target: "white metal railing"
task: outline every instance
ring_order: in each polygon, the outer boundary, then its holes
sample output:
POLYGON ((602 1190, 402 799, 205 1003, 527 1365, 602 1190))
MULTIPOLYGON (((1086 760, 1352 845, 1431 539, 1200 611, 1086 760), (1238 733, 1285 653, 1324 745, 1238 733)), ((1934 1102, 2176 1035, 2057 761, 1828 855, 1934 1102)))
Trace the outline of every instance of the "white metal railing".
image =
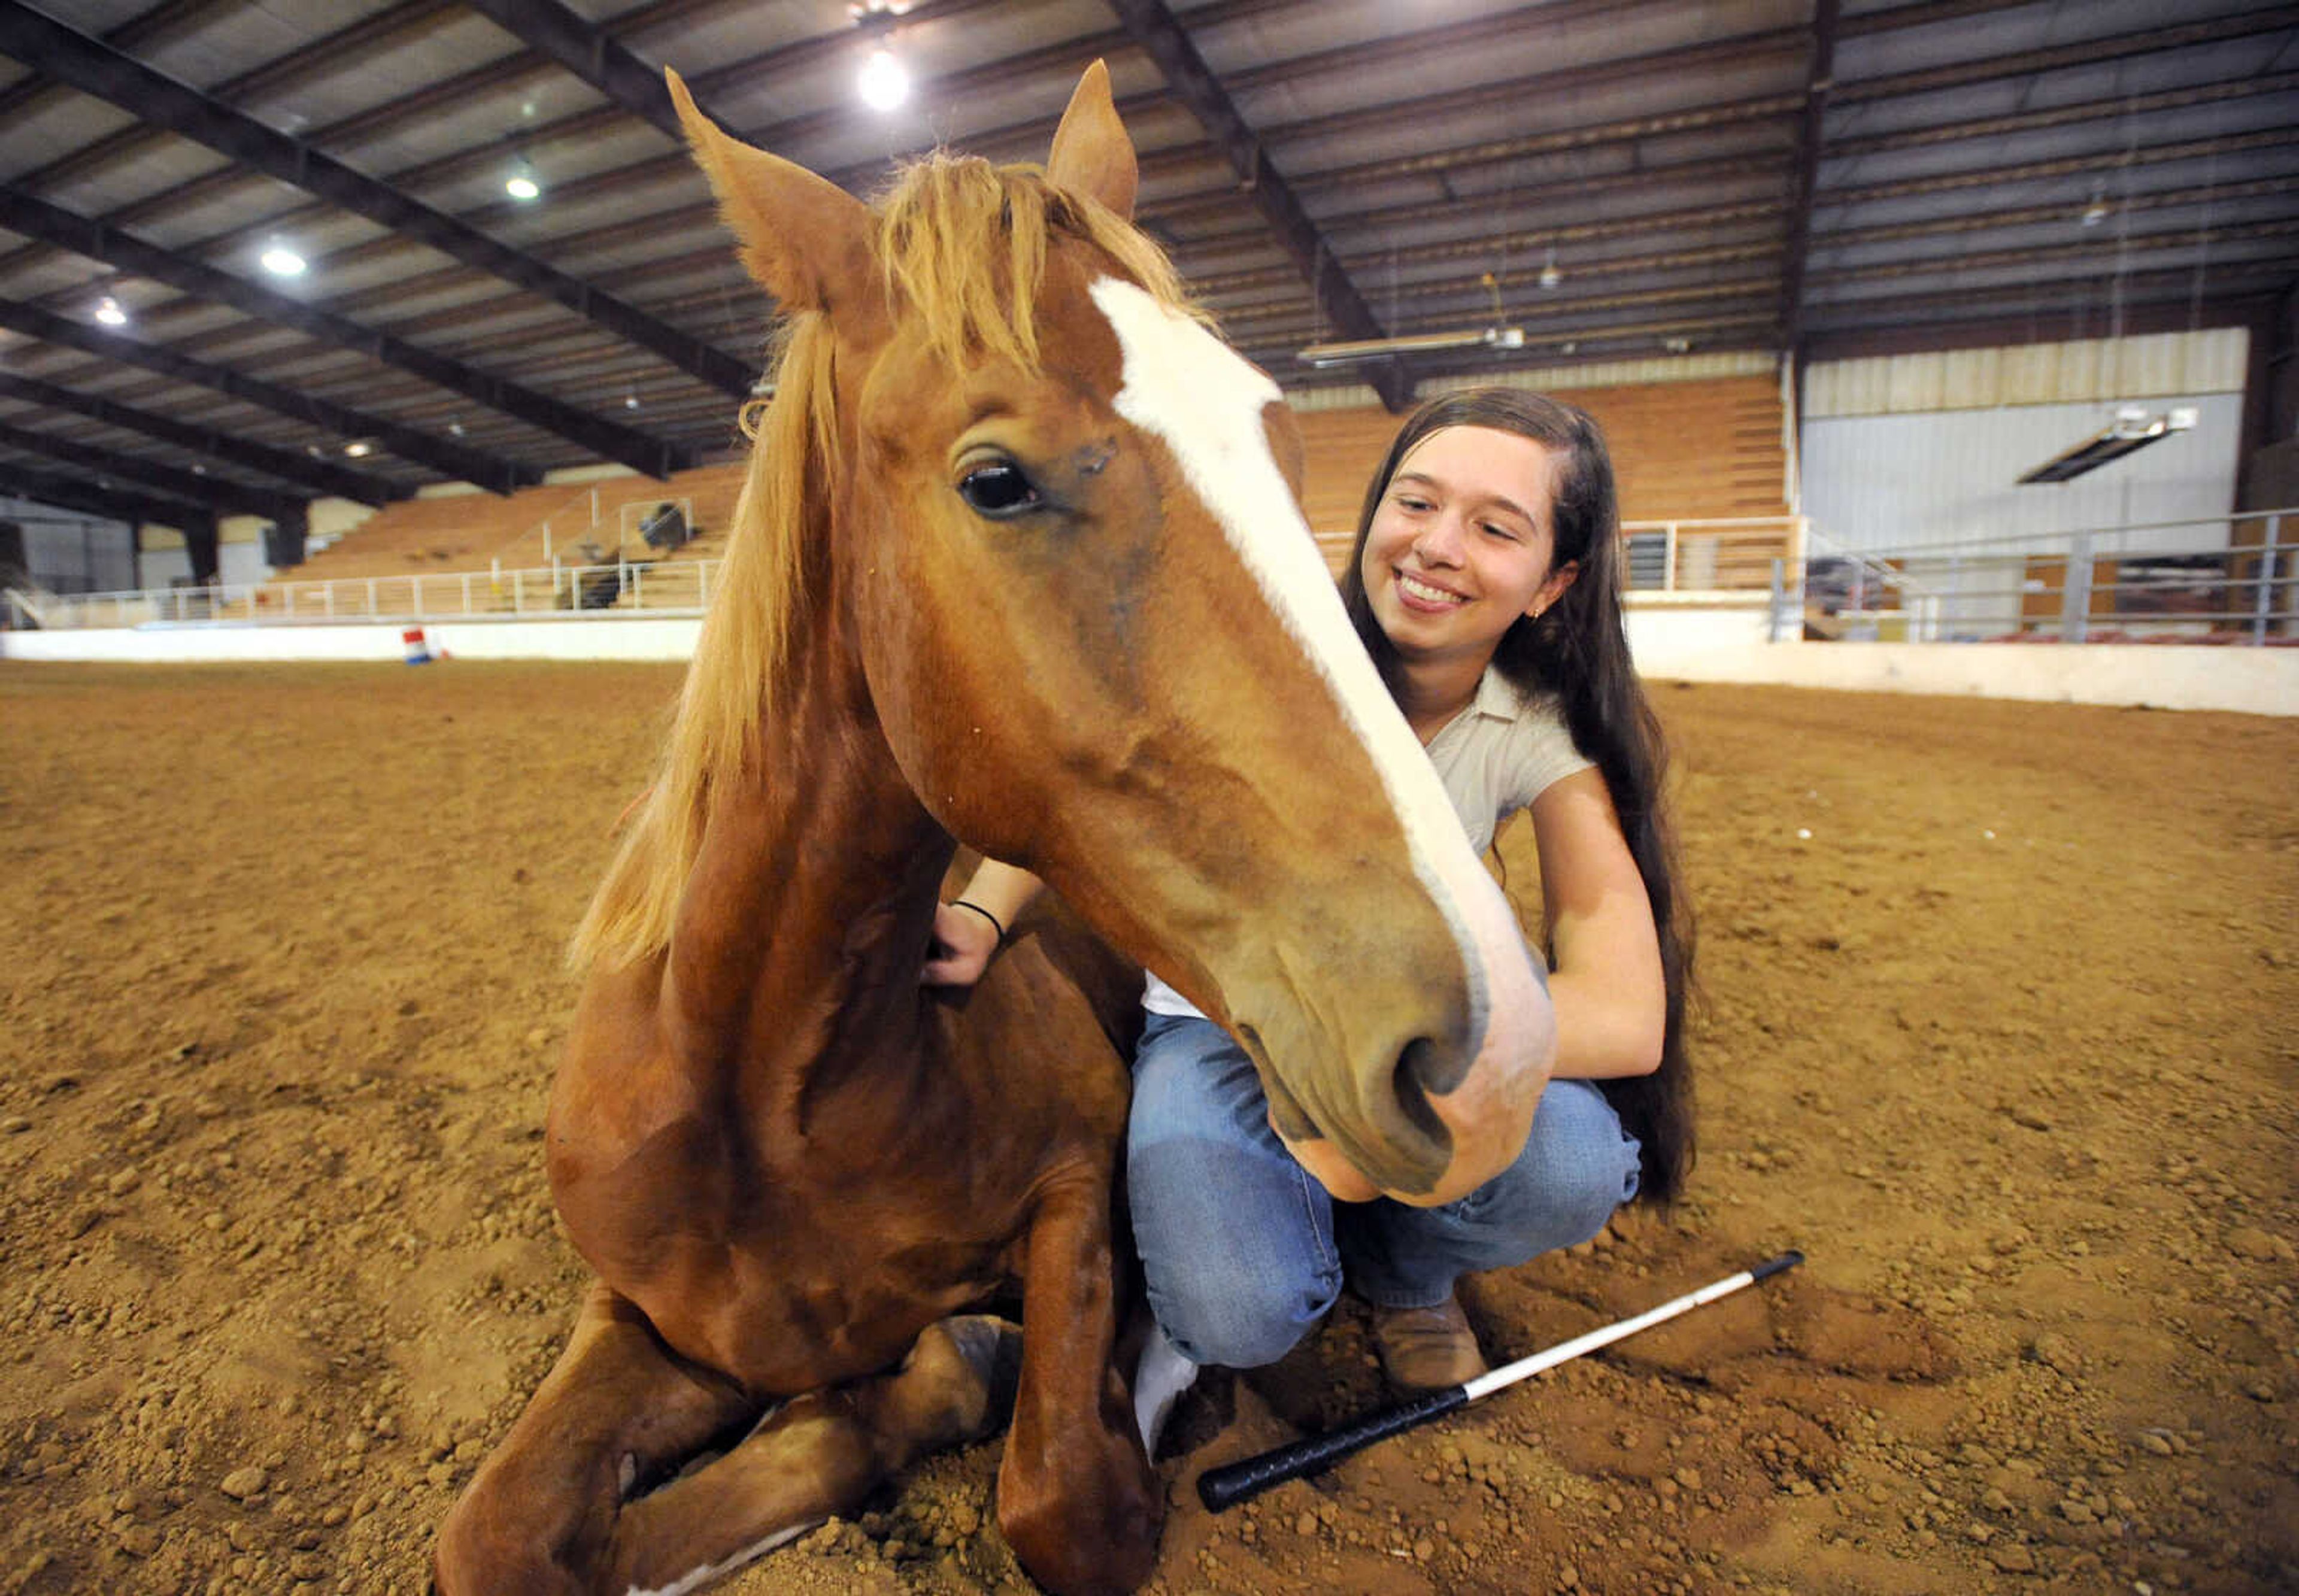
POLYGON ((2299 639, 2299 509, 2280 509, 2212 518, 2017 536, 1987 536, 1855 553, 1817 535, 1803 571, 1802 611, 1831 635, 1858 641, 1901 636, 1910 641, 2204 641, 2262 644, 2299 639))
MULTIPOLYGON (((1769 604, 1773 637, 1795 636, 1810 623, 1846 639, 1969 640, 2014 637, 2096 642, 2133 636, 2267 643, 2299 639, 2299 512, 2290 508, 2212 519, 2013 538, 1974 538, 1896 550, 1855 550, 1795 517, 1629 523, 1623 528, 1627 581, 1632 605, 1769 604)), ((431 622, 466 618, 538 619, 571 613, 698 615, 707 607, 718 563, 714 559, 616 560, 602 563, 311 581, 286 581, 67 595, 8 591, 6 624, 52 629, 215 623, 431 622)), ((1320 535, 1330 564, 1347 560, 1350 536, 1320 535)))
MULTIPOLYGON (((1623 523, 1625 586, 1633 594, 1679 594, 1687 595, 1764 593, 1772 589, 1782 561, 1792 568, 1802 561, 1808 522, 1801 516, 1633 521, 1623 523)), ((1331 568, 1338 573, 1345 565, 1355 540, 1354 529, 1316 533, 1316 540, 1331 568)))
POLYGON ((210 624, 308 624, 349 621, 431 622, 469 618, 543 619, 576 612, 699 615, 707 607, 718 561, 701 558, 649 561, 623 560, 594 565, 562 563, 528 569, 176 587, 69 595, 8 591, 9 624, 50 629, 210 624))

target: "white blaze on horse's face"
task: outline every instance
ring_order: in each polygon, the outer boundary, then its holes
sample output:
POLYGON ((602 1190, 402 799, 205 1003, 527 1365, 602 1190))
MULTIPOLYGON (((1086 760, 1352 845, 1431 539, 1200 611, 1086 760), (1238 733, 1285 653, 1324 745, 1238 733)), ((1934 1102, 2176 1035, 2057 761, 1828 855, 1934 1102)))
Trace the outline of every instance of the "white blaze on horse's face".
POLYGON ((1263 412, 1282 398, 1276 385, 1197 323, 1125 282, 1104 277, 1090 291, 1116 334, 1123 359, 1122 387, 1111 403, 1121 418, 1161 439, 1274 612, 1324 680, 1380 776, 1411 849, 1415 872, 1461 948, 1470 1000, 1471 1061, 1463 1078, 1544 1067, 1553 1043, 1551 1013, 1512 910, 1474 853, 1434 769, 1358 640, 1321 554, 1267 444, 1263 412))

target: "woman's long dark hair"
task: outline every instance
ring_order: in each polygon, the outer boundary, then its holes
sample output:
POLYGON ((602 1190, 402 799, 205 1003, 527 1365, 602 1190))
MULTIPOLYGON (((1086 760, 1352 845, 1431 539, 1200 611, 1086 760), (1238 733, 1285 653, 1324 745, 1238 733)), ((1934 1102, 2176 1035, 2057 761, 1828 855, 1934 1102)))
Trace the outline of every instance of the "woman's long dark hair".
POLYGON ((1361 561, 1373 520, 1402 461, 1423 438, 1448 427, 1476 427, 1515 434, 1546 445, 1557 455, 1554 562, 1578 561, 1578 578, 1540 617, 1520 617, 1499 641, 1494 661, 1504 675, 1524 690, 1556 694, 1573 741, 1601 771, 1651 904, 1665 979, 1665 1025, 1662 1060, 1653 1075, 1597 1082, 1642 1146, 1641 1197, 1665 1204, 1681 1192, 1694 1154, 1693 1093, 1684 1030, 1694 952, 1690 910, 1681 889, 1672 827, 1664 800, 1667 752, 1664 736, 1633 669, 1621 611, 1624 561, 1613 470, 1602 432, 1588 413, 1546 396, 1509 387, 1480 387, 1441 395, 1422 406, 1401 428, 1367 490, 1341 591, 1356 629, 1394 692, 1401 666, 1396 650, 1373 614, 1362 576, 1361 561))

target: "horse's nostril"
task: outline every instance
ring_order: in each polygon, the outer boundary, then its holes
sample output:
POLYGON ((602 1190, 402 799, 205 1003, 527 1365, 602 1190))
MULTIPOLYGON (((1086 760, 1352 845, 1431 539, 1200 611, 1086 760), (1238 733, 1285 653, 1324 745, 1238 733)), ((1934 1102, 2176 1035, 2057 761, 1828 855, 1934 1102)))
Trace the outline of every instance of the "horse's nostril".
POLYGON ((1457 1084, 1459 1070, 1453 1051, 1429 1037, 1417 1037, 1407 1044, 1398 1060, 1393 1079, 1395 1097, 1400 1111, 1418 1129, 1441 1139, 1445 1131, 1427 1099, 1432 1093, 1440 1094, 1457 1084))

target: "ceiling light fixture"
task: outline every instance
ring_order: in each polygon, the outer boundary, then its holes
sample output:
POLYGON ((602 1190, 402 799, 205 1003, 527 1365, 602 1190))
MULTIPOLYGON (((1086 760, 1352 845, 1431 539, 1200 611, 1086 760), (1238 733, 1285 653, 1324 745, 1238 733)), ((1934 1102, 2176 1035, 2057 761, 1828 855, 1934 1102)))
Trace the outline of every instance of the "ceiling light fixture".
POLYGON ((858 78, 857 89, 865 104, 882 113, 897 110, 908 99, 910 85, 909 74, 890 48, 881 45, 872 51, 858 78))
POLYGON ((103 325, 115 328, 126 325, 129 317, 115 298, 107 295, 101 299, 94 312, 95 319, 103 325))
POLYGON ((354 458, 363 458, 372 451, 372 445, 365 440, 354 440, 345 445, 344 452, 347 456, 354 458))
POLYGON ((260 263, 264 270, 276 276, 293 277, 303 274, 307 270, 307 262, 300 254, 282 245, 273 244, 260 256, 260 263))
POLYGON ((529 202, 540 197, 542 187, 532 166, 522 159, 511 170, 504 184, 505 192, 513 199, 522 202, 529 202))
POLYGON ((2105 199, 2104 181, 2096 181, 2089 202, 2080 215, 2080 225, 2087 229, 2096 227, 2107 219, 2111 212, 2105 199))
POLYGON ((2129 454, 2172 433, 2194 429, 2199 419, 2199 409, 2188 406, 2175 407, 2164 413, 2151 415, 2144 407, 2128 406, 2120 410, 2112 425, 2015 480, 2021 485, 2065 482, 2129 454))
POLYGON ((635 393, 627 393, 623 400, 623 405, 626 410, 635 411, 641 407, 641 401, 635 393))
POLYGON ((1564 279, 1564 274, 1556 265, 1555 250, 1552 246, 1548 251, 1545 263, 1538 277, 1538 285, 1543 291, 1554 291, 1560 287, 1564 279))
POLYGON ((1681 337, 1671 337, 1664 339, 1664 348, 1668 353, 1681 354, 1689 353, 1692 347, 1691 341, 1688 338, 1681 337))
POLYGON ((1302 363, 1315 367, 1335 366, 1398 355, 1474 348, 1522 349, 1525 342, 1523 328, 1494 326, 1378 338, 1315 343, 1302 348, 1295 357, 1302 363))

